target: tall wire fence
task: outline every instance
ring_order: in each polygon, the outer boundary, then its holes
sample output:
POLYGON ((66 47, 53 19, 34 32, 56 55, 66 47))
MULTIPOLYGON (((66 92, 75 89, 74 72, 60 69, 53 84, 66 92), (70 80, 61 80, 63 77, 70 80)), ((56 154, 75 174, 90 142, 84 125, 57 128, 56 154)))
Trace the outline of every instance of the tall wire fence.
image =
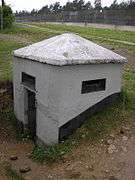
POLYGON ((130 25, 134 26, 135 24, 135 10, 109 10, 103 9, 105 10, 98 11, 94 10, 88 11, 66 11, 59 13, 38 14, 33 15, 29 14, 21 14, 16 15, 16 21, 19 22, 29 22, 33 21, 48 22, 82 22, 87 24, 88 23, 99 23, 106 24, 125 25, 130 25))

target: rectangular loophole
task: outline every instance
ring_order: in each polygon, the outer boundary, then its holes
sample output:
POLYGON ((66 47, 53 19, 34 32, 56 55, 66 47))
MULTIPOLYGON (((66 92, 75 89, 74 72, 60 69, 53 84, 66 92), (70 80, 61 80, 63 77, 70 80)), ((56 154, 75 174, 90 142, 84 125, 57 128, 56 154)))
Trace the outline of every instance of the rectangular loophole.
POLYGON ((22 73, 22 83, 26 86, 31 87, 29 88, 35 89, 35 77, 34 77, 23 72, 22 73))
POLYGON ((97 80, 83 81, 82 84, 82 89, 81 93, 83 94, 87 93, 100 91, 104 91, 106 86, 106 79, 95 79, 97 80))

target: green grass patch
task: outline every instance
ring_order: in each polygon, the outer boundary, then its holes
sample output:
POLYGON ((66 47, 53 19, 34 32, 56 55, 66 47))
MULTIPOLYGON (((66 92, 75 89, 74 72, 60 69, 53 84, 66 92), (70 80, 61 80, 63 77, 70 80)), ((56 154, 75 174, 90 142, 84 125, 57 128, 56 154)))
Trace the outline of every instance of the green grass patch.
POLYGON ((6 173, 6 174, 9 178, 11 180, 25 180, 22 176, 22 175, 18 173, 15 169, 12 169, 11 165, 9 165, 5 167, 6 173))
POLYGON ((23 46, 22 44, 15 42, 7 41, 5 40, 1 40, 0 43, 0 82, 7 81, 11 81, 12 77, 11 78, 12 70, 12 51, 23 46))
POLYGON ((59 32, 57 33, 71 32, 76 33, 86 38, 95 42, 100 43, 102 42, 104 44, 114 45, 118 47, 115 48, 123 48, 131 50, 135 50, 135 46, 128 45, 118 42, 112 41, 114 40, 118 40, 122 41, 133 42, 135 43, 135 32, 126 31, 114 30, 107 29, 103 29, 88 27, 81 27, 77 26, 61 25, 53 24, 35 23, 31 23, 29 24, 35 25, 39 27, 41 27, 51 31, 53 30, 59 32), (111 39, 113 40, 110 40, 111 39))
POLYGON ((57 35, 58 35, 58 33, 50 31, 51 30, 45 29, 44 30, 42 29, 31 27, 26 26, 22 24, 16 24, 9 29, 0 30, 0 33, 13 35, 17 35, 19 37, 25 38, 29 41, 34 42, 40 41, 47 38, 57 35))
POLYGON ((35 146, 32 153, 32 159, 36 161, 37 162, 42 163, 46 162, 47 163, 53 163, 57 161, 62 159, 62 156, 70 152, 71 152, 72 146, 72 144, 70 138, 63 143, 57 144, 54 146, 49 146, 45 148, 46 147, 40 146, 35 146))

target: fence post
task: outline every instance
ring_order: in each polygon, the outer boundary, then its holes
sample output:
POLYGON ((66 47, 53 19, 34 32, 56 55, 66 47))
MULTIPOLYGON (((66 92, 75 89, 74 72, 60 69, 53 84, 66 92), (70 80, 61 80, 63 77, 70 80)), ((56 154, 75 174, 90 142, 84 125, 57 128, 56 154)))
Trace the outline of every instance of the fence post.
POLYGON ((3 30, 3 7, 1 7, 1 30, 3 30))

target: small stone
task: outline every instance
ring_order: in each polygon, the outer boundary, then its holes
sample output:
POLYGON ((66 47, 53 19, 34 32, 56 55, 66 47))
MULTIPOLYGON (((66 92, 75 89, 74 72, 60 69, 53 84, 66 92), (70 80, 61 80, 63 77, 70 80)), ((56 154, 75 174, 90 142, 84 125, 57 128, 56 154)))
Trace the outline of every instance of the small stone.
POLYGON ((74 171, 76 172, 71 172, 69 177, 71 178, 69 179, 79 179, 79 178, 81 175, 81 173, 79 172, 74 171))
POLYGON ((130 130, 130 128, 125 126, 122 126, 123 130, 128 131, 130 130))
POLYGON ((109 173, 109 170, 106 170, 103 172, 108 173, 109 173))
POLYGON ((97 179, 95 175, 92 175, 92 177, 94 180, 98 180, 97 179))
POLYGON ((86 137, 84 133, 81 137, 84 138, 86 137))
POLYGON ((127 128, 129 127, 122 126, 120 130, 121 135, 122 134, 124 134, 131 129, 127 128))
POLYGON ((94 171, 94 166, 93 165, 89 165, 89 169, 88 167, 89 171, 94 171))
POLYGON ((110 176, 109 179, 110 180, 119 180, 114 176, 110 176))
POLYGON ((116 146, 112 144, 108 147, 108 153, 111 154, 114 152, 116 152, 116 146))
POLYGON ((124 134, 124 131, 122 127, 120 130, 121 135, 122 134, 124 134))
POLYGON ((30 171, 32 169, 30 167, 26 165, 26 166, 21 167, 19 170, 21 173, 26 173, 30 171))
POLYGON ((125 147, 121 147, 123 152, 127 152, 127 148, 125 147))
POLYGON ((11 155, 10 158, 10 160, 14 161, 18 159, 19 158, 15 155, 11 155))
POLYGON ((110 145, 112 144, 112 140, 110 139, 109 139, 105 141, 105 144, 110 145))
POLYGON ((123 136, 122 139, 123 141, 127 141, 128 139, 128 137, 127 136, 123 136))
POLYGON ((52 179, 53 177, 50 173, 48 176, 49 179, 52 179))
POLYGON ((72 145, 75 145, 77 143, 74 141, 72 141, 72 145))
POLYGON ((110 138, 114 139, 115 137, 115 135, 114 134, 110 134, 110 138))
POLYGON ((0 89, 0 94, 3 94, 7 92, 7 90, 5 89, 0 89))
POLYGON ((110 50, 115 50, 115 48, 113 47, 111 47, 110 50))
POLYGON ((27 152, 26 157, 31 158, 32 154, 33 153, 28 153, 27 152))

